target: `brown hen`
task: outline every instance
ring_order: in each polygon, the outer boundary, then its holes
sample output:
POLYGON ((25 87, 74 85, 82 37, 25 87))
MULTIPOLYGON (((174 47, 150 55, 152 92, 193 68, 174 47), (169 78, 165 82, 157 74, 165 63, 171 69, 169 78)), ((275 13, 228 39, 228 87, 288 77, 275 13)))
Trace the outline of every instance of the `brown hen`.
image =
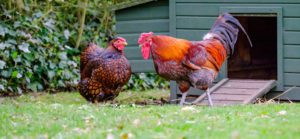
POLYGON ((125 39, 121 37, 117 37, 117 38, 110 40, 106 49, 103 49, 94 44, 90 43, 87 48, 85 48, 81 54, 80 59, 80 81, 78 86, 80 94, 88 101, 95 103, 97 102, 101 102, 109 100, 113 100, 118 95, 122 88, 128 81, 131 75, 131 68, 128 60, 124 55, 123 49, 127 43, 125 39))

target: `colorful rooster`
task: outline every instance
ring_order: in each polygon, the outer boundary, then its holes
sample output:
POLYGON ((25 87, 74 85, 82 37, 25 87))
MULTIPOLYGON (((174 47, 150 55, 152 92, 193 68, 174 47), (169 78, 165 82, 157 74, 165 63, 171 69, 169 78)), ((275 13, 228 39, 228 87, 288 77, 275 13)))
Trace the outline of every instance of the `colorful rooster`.
POLYGON ((155 35, 151 32, 147 33, 142 33, 138 41, 141 47, 142 54, 144 59, 149 59, 151 52, 156 71, 159 75, 169 80, 174 80, 178 83, 180 91, 182 92, 182 97, 180 103, 181 106, 185 103, 185 99, 189 89, 191 86, 202 90, 206 90, 207 97, 211 106, 213 105, 211 99, 209 89, 218 74, 225 59, 232 54, 234 50, 234 46, 237 40, 239 29, 241 29, 246 35, 251 46, 252 46, 251 42, 246 32, 237 19, 225 12, 224 14, 220 15, 208 33, 204 37, 202 41, 190 41, 162 35, 155 35))

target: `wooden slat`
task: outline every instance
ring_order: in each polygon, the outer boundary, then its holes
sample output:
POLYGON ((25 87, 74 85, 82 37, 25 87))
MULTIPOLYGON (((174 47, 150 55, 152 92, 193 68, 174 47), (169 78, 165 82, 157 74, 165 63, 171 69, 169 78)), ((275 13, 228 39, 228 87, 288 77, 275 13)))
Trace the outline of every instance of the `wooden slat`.
POLYGON ((284 85, 295 86, 300 86, 300 73, 284 73, 284 85))
POLYGON ((177 29, 176 34, 178 38, 184 38, 190 40, 202 40, 203 36, 207 33, 208 33, 209 30, 189 30, 181 29, 177 29))
POLYGON ((300 25, 299 27, 300 23, 300 18, 285 18, 284 21, 284 30, 287 31, 300 31, 300 25))
POLYGON ((267 7, 283 7, 283 16, 286 17, 300 17, 299 12, 300 14, 300 4, 255 4, 247 4, 251 1, 247 1, 249 2, 242 5, 240 4, 230 4, 210 3, 177 3, 176 6, 176 15, 181 15, 208 16, 218 16, 219 14, 219 8, 222 7, 267 7))
MULTIPOLYGON (((123 34, 118 32, 118 36, 120 36, 126 39, 126 40, 128 44, 129 45, 124 48, 126 49, 128 47, 137 47, 138 45, 138 43, 137 42, 141 32, 137 33, 132 33, 134 34, 127 33, 123 34)), ((170 33, 166 32, 155 32, 156 35, 167 35, 170 33)), ((151 31, 150 29, 149 31, 151 31)))
MULTIPOLYGON (((277 92, 269 93, 267 96, 267 98, 271 98, 270 99, 275 97, 277 98, 275 99, 284 100, 293 100, 291 101, 295 100, 299 101, 300 99, 300 87, 293 87, 290 91, 282 95, 280 94, 283 92, 277 92), (278 97, 276 96, 280 95, 282 96, 278 97)), ((284 87, 286 91, 287 90, 291 88, 292 87, 284 87)))
POLYGON ((211 92, 215 91, 217 89, 228 82, 230 80, 227 78, 226 78, 222 79, 222 80, 212 87, 210 89, 211 92))
POLYGON ((176 34, 176 5, 174 1, 170 0, 169 1, 169 28, 170 36, 174 36, 175 38, 176 34))
POLYGON ((202 15, 209 16, 213 16, 217 17, 219 11, 218 7, 217 7, 213 4, 195 4, 197 5, 193 4, 176 4, 176 15, 196 15, 200 16, 202 15))
POLYGON ((121 34, 119 30, 117 30, 118 36, 120 36, 126 39, 126 40, 128 44, 125 49, 128 47, 130 47, 134 46, 134 47, 138 46, 137 40, 138 40, 140 33, 128 34, 121 34))
MULTIPOLYGON (((204 93, 205 91, 198 89, 197 89, 193 87, 192 87, 187 91, 189 92, 188 95, 194 95, 198 96, 204 93)), ((177 88, 177 94, 180 94, 181 96, 181 90, 180 92, 179 88, 177 88)), ((219 81, 214 81, 214 84, 217 84, 218 82, 219 81)), ((211 87, 214 86, 213 84, 211 87)))
MULTIPOLYGON (((256 82, 253 80, 236 80, 232 81, 227 79, 221 81, 216 85, 212 87, 211 95, 212 97, 213 104, 220 105, 229 103, 230 104, 247 104, 252 102, 258 97, 262 96, 276 86, 276 84, 277 84, 275 80, 267 80, 269 81, 263 80, 257 80, 256 82), (251 86, 255 85, 256 87, 257 88, 245 89, 236 89, 233 87, 229 87, 230 86, 240 86, 244 87, 246 85, 251 86), (228 86, 227 87, 223 87, 226 86, 228 86)), ((199 100, 198 102, 201 104, 205 104, 207 103, 207 99, 206 94, 202 94, 201 96, 194 100, 199 100)), ((194 99, 190 98, 189 98, 190 101, 194 99)))
POLYGON ((221 87, 217 89, 214 93, 215 94, 235 94, 246 95, 250 95, 254 93, 255 91, 256 90, 243 89, 229 88, 225 88, 221 87))
POLYGON ((168 9, 169 11, 168 5, 157 5, 157 3, 153 3, 156 5, 151 4, 149 5, 142 5, 126 9, 122 10, 116 12, 116 20, 118 21, 135 20, 140 19, 138 20, 145 19, 167 19, 169 18, 169 14, 168 9))
MULTIPOLYGON (((191 87, 188 91, 189 92, 188 95, 200 95, 205 91, 201 90, 191 87)), ((179 89, 178 87, 177 89, 177 94, 182 94, 182 93, 179 89)))
POLYGON ((196 29, 209 30, 212 26, 217 18, 215 17, 192 17, 180 16, 176 18, 177 22, 176 27, 182 29, 196 29))
POLYGON ((141 49, 138 47, 129 47, 124 49, 125 55, 129 60, 140 60, 138 59, 142 60, 143 58, 141 53, 141 49))
POLYGON ((264 84, 264 86, 260 88, 257 92, 250 96, 248 99, 244 100, 243 104, 245 104, 252 103, 256 98, 261 96, 265 94, 269 91, 276 86, 276 81, 274 80, 270 80, 268 83, 264 84))
MULTIPOLYGON (((210 89, 210 93, 212 93, 221 86, 227 83, 229 79, 228 78, 224 78, 226 79, 223 79, 211 88, 210 89)), ((195 101, 199 102, 205 98, 206 97, 206 93, 203 93, 202 95, 198 97, 195 101)))
POLYGON ((246 99, 249 98, 249 95, 237 95, 229 94, 231 95, 223 94, 218 94, 212 93, 211 98, 212 96, 212 101, 216 100, 220 100, 235 101, 241 101, 246 99))
POLYGON ((298 45, 285 45, 284 48, 284 57, 287 58, 299 58, 300 60, 300 44, 298 45))
POLYGON ((170 103, 175 104, 176 104, 176 101, 172 101, 176 99, 177 99, 177 88, 178 86, 175 81, 170 81, 170 88, 171 92, 170 97, 170 103))
MULTIPOLYGON (((217 101, 213 101, 213 105, 218 106, 234 105, 238 104, 242 104, 242 101, 226 101, 222 100, 224 101, 218 100, 217 101)), ((198 105, 208 105, 209 104, 207 99, 204 100, 197 104, 198 105)))
POLYGON ((240 83, 233 82, 229 82, 225 84, 221 87, 226 88, 239 88, 250 89, 254 89, 258 88, 263 87, 263 84, 257 83, 244 83, 238 82, 240 83))
POLYGON ((242 83, 265 83, 269 81, 270 80, 258 80, 244 79, 245 80, 241 79, 230 79, 230 82, 237 83, 235 82, 242 83))
POLYGON ((137 33, 153 31, 154 32, 168 32, 169 30, 169 20, 167 19, 158 19, 154 20, 137 20, 125 21, 121 21, 117 22, 116 26, 118 33, 137 33))
POLYGON ((283 35, 284 35, 284 44, 300 44, 300 38, 299 40, 300 36, 300 31, 298 32, 285 31, 283 35))
POLYGON ((155 71, 154 67, 153 62, 152 60, 129 60, 131 65, 132 72, 153 72, 155 71))
POLYGON ((285 1, 281 0, 250 0, 252 1, 246 0, 225 0, 227 1, 221 0, 176 0, 176 2, 202 2, 209 3, 207 2, 214 3, 262 3, 260 4, 267 3, 300 3, 300 1, 296 0, 283 0, 285 1))
MULTIPOLYGON (((284 72, 299 72, 300 74, 300 59, 284 59, 284 64, 285 62, 284 67, 284 72)), ((300 53, 299 54, 300 56, 300 53)))

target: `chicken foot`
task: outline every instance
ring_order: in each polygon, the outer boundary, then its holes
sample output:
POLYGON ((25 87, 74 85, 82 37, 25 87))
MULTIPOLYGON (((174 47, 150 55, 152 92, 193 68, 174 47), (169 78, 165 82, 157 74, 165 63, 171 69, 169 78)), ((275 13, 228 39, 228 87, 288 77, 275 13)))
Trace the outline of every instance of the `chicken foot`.
POLYGON ((213 103, 211 97, 209 87, 206 91, 206 94, 208 98, 209 106, 213 106, 213 103))
MULTIPOLYGON (((209 105, 209 106, 213 106, 213 104, 210 93, 210 89, 208 88, 206 91, 206 95, 208 99, 209 105)), ((196 104, 205 98, 201 96, 203 95, 200 96, 195 100, 191 103, 194 104, 196 104)))
POLYGON ((180 106, 184 106, 182 105, 185 104, 185 100, 188 93, 189 92, 184 92, 183 94, 182 92, 182 97, 180 101, 180 106))

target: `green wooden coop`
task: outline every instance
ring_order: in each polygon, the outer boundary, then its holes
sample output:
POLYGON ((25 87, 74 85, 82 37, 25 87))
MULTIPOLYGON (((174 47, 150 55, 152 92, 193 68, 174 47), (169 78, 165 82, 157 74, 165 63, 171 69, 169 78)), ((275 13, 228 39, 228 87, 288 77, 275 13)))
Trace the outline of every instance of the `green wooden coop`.
MULTIPOLYGON (((139 0, 117 8, 115 14, 117 23, 116 28, 117 33, 128 40, 129 46, 125 48, 125 52, 132 66, 133 72, 155 72, 152 60, 143 60, 137 42, 140 33, 152 31, 158 34, 164 34, 186 39, 191 40, 201 40, 205 33, 207 33, 219 14, 223 12, 229 12, 237 18, 245 28, 252 40, 254 46, 250 48, 244 35, 240 34, 236 47, 235 53, 225 63, 217 79, 213 88, 216 93, 211 95, 214 101, 226 104, 245 103, 249 103, 254 102, 256 97, 259 97, 267 93, 267 97, 272 97, 285 92, 279 99, 292 100, 300 100, 300 60, 300 0, 139 0), (256 87, 255 93, 246 95, 248 91, 256 87), (241 91, 236 94, 230 94, 230 92, 234 92, 233 88, 241 91)), ((171 100, 180 98, 181 94, 175 82, 171 81, 171 100)), ((199 96, 202 92, 192 88, 189 92, 191 100, 195 96, 199 96)), ((203 104, 206 100, 203 97, 203 104)))

